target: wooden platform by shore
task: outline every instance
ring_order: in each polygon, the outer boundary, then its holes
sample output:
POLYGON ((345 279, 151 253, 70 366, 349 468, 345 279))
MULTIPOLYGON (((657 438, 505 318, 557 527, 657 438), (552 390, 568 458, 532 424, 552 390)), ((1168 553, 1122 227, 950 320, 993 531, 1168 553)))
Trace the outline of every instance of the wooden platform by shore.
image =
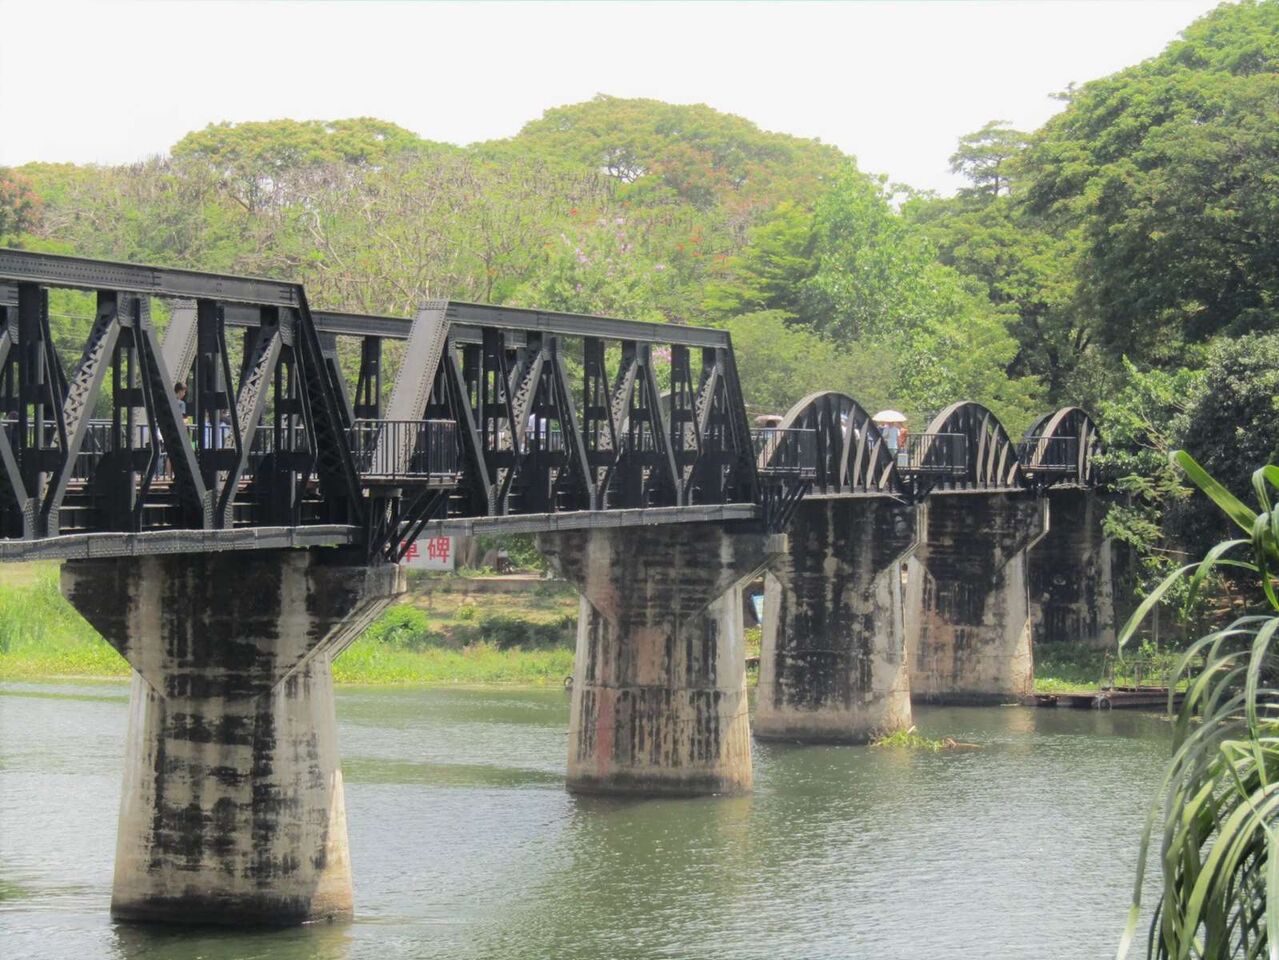
MULTIPOLYGON (((1093 691, 1045 693, 1034 694, 1023 701, 1026 705, 1040 707, 1063 707, 1077 709, 1165 709, 1170 701, 1168 688, 1156 687, 1117 687, 1093 691)), ((1184 694, 1178 691, 1174 696, 1174 706, 1180 703, 1184 694)))

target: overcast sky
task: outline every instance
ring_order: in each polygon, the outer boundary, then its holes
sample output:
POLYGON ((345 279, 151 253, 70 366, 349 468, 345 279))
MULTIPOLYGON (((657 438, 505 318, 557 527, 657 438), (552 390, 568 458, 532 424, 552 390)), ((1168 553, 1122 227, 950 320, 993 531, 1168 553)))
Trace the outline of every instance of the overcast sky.
POLYGON ((857 157, 861 167, 919 187, 952 191, 947 161, 958 137, 997 117, 1032 130, 1061 106, 1049 94, 1152 56, 1215 3, 1202 0, 1074 0, 788 4, 569 4, 306 2, 78 2, 0 0, 0 165, 14 165, 33 160, 120 163, 164 152, 183 134, 212 122, 371 116, 393 121, 425 137, 462 144, 511 135, 545 109, 605 93, 708 105, 749 118, 765 129, 822 139, 857 157))

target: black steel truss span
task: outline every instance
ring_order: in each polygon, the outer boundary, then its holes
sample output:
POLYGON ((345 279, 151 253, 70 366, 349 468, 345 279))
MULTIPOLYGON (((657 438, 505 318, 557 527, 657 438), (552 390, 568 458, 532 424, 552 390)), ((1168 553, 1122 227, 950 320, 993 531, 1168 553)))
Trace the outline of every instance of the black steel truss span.
POLYGON ((103 542, 144 535, 145 544, 280 543, 281 537, 248 538, 242 531, 304 528, 357 530, 372 556, 400 557, 414 536, 441 523, 610 513, 672 523, 729 504, 765 519, 787 478, 759 476, 730 340, 722 331, 456 302, 429 302, 413 320, 312 311, 300 284, 0 249, 0 542, 24 541, 103 542), (67 375, 48 330, 49 293, 58 290, 83 291, 97 298, 83 351, 67 375), (389 403, 382 390, 383 340, 406 340, 389 403), (154 302, 169 319, 162 343, 151 317, 154 302), (359 368, 349 391, 342 361, 359 368))
POLYGON ((302 288, 295 284, 2 250, 0 254, 0 476, 0 530, 6 538, 32 540, 105 532, 201 531, 362 522, 366 500, 345 439, 349 424, 332 368, 326 364, 302 288), (67 374, 49 333, 49 291, 70 289, 91 292, 96 303, 82 352, 67 374), (156 298, 174 301, 163 347, 150 314, 156 298), (175 395, 178 380, 188 385, 185 399, 175 395), (236 323, 229 331, 227 312, 234 312, 236 323))

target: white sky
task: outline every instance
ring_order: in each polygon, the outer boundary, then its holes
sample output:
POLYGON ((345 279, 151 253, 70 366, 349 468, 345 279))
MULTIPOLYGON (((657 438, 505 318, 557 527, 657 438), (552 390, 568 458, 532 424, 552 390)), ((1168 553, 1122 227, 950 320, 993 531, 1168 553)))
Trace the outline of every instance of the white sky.
POLYGON ((567 4, 310 2, 58 2, 54 0, 0 0, 0 165, 17 165, 31 160, 120 163, 164 152, 186 132, 219 121, 379 116, 435 140, 464 143, 512 135, 546 108, 586 100, 598 93, 707 104, 748 118, 765 129, 818 138, 856 156, 862 168, 923 188, 949 192, 956 185, 946 165, 958 137, 997 117, 1031 130, 1061 107, 1048 94, 1151 57, 1193 20, 1216 5, 1212 0, 1072 0, 791 4, 567 4))

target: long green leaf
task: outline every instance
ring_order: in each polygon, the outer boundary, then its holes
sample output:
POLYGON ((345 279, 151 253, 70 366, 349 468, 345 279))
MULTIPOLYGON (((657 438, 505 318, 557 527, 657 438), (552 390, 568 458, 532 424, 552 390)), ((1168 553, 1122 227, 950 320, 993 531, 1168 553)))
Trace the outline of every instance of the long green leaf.
POLYGON ((1171 573, 1144 598, 1130 617, 1121 630, 1118 639, 1118 646, 1122 648, 1132 636, 1149 613, 1160 600, 1177 581, 1189 571, 1195 568, 1197 564, 1190 564, 1177 569, 1171 573))
POLYGON ((1236 497, 1220 483, 1209 475, 1206 470, 1185 451, 1180 450, 1173 453, 1173 458, 1193 483, 1208 496, 1239 526, 1251 535, 1256 513, 1236 497))

